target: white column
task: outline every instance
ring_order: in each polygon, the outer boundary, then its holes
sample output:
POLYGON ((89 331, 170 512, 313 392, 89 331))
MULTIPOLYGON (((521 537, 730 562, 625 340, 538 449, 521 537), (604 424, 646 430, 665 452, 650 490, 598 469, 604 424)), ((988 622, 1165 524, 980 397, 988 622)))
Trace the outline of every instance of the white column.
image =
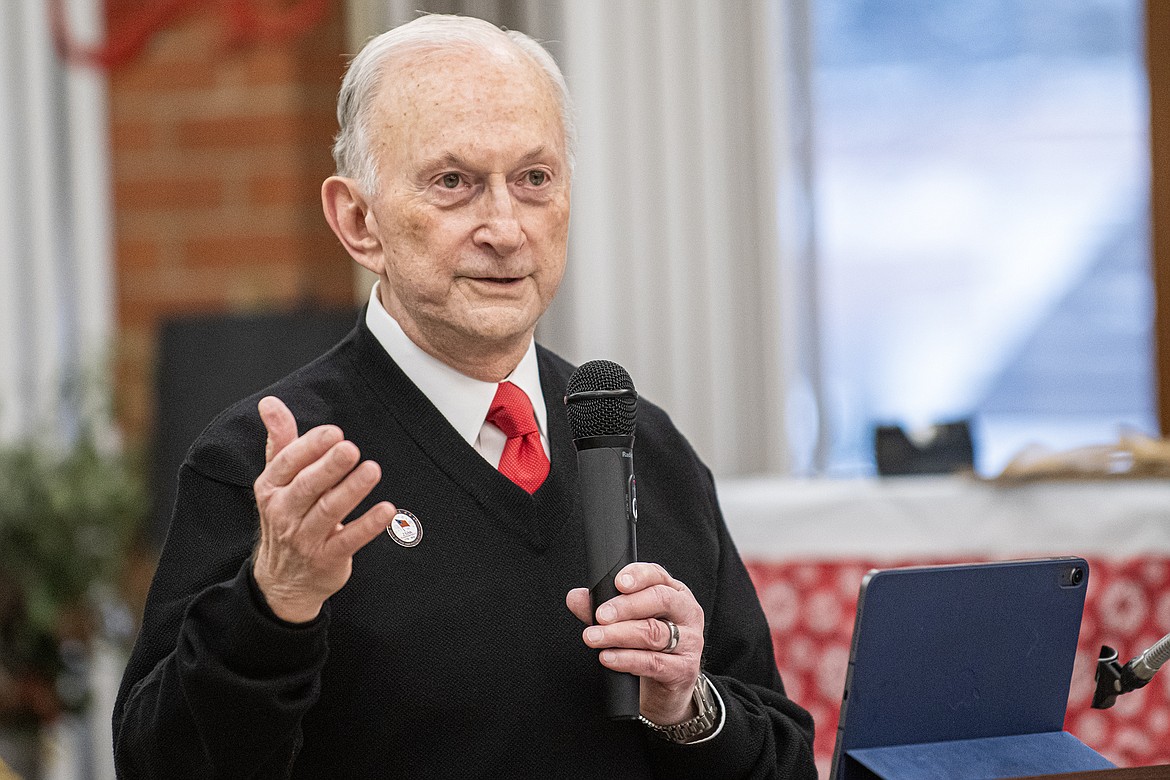
MULTIPOLYGON (((85 374, 101 375, 108 366, 112 332, 112 259, 105 74, 65 66, 58 57, 49 31, 49 15, 44 0, 20 0, 0 6, 0 265, 0 440, 55 432, 68 436, 79 410, 58 407, 64 380, 85 374)), ((72 33, 83 42, 100 39, 101 5, 97 0, 71 0, 67 5, 72 33)))
MULTIPOLYGON (((114 356, 115 321, 114 304, 114 257, 107 77, 105 72, 73 64, 64 70, 65 87, 64 106, 66 116, 63 166, 66 191, 59 193, 60 199, 68 198, 72 218, 71 241, 62 248, 72 263, 71 286, 66 295, 66 306, 75 311, 70 335, 76 370, 109 382, 114 356)), ((96 45, 103 40, 102 2, 95 0, 68 0, 70 28, 75 39, 86 45, 96 45)), ((108 409, 86 409, 90 420, 103 424, 108 409)), ((104 399, 87 397, 86 401, 93 403, 104 399)), ((109 389, 94 387, 95 392, 109 389)))
POLYGON ((23 221, 23 209, 17 174, 18 161, 22 159, 18 89, 22 82, 18 19, 23 9, 8 3, 0 3, 0 443, 16 437, 23 427, 23 412, 22 373, 16 369, 25 350, 20 346, 23 330, 21 302, 23 244, 19 227, 23 221))
POLYGON ((6 152, 3 181, 6 237, 1 249, 8 287, 5 301, 9 319, 2 336, 6 343, 4 353, 9 363, 0 369, 7 375, 3 404, 6 434, 12 435, 29 434, 35 426, 52 423, 53 402, 57 398, 66 350, 64 315, 68 314, 60 306, 63 239, 70 221, 68 198, 61 200, 61 172, 58 167, 62 123, 59 109, 62 79, 55 61, 43 3, 38 0, 21 0, 8 6, 6 53, 3 61, 5 82, 6 152))

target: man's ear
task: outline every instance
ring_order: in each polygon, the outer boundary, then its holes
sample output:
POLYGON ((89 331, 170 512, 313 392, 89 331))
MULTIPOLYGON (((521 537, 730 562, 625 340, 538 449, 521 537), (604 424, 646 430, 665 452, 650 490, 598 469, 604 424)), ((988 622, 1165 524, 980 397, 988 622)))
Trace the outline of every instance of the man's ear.
POLYGON ((383 257, 381 241, 376 232, 376 221, 364 194, 355 180, 347 177, 331 176, 324 181, 321 192, 323 209, 327 222, 349 254, 361 265, 379 276, 383 273, 383 257))

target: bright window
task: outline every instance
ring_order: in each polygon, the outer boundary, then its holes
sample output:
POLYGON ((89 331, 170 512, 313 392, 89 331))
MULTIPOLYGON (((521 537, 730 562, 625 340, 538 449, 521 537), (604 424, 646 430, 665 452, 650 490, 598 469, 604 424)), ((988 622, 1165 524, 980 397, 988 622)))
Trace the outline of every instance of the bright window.
POLYGON ((824 399, 831 433, 830 474, 872 472, 872 426, 890 421, 911 427, 954 419, 972 419, 979 471, 992 474, 1029 441, 1060 448, 1116 441, 1122 425, 1156 432, 1152 363, 1152 284, 1149 273, 1147 96, 1142 46, 1142 0, 977 0, 812 0, 815 41, 813 77, 820 323, 824 354, 824 399))

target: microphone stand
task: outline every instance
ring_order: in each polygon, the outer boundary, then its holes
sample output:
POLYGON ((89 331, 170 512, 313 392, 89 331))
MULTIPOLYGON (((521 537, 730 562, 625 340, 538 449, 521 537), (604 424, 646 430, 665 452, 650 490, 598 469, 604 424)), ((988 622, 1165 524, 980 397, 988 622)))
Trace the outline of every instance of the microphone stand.
POLYGON ((1091 706, 1096 709, 1107 709, 1115 703, 1117 696, 1144 687, 1158 670, 1170 657, 1170 633, 1149 648, 1123 666, 1120 664, 1117 651, 1108 646, 1102 646, 1098 661, 1095 678, 1097 684, 1091 706))

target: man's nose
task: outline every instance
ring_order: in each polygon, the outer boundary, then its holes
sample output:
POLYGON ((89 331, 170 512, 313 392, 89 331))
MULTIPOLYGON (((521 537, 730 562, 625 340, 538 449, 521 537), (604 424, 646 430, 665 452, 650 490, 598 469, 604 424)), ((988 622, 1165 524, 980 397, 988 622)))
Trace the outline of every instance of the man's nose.
POLYGON ((482 200, 482 220, 474 235, 474 239, 478 244, 492 247, 498 255, 504 256, 516 252, 525 244, 525 235, 520 223, 515 201, 505 181, 493 181, 488 184, 482 200))

